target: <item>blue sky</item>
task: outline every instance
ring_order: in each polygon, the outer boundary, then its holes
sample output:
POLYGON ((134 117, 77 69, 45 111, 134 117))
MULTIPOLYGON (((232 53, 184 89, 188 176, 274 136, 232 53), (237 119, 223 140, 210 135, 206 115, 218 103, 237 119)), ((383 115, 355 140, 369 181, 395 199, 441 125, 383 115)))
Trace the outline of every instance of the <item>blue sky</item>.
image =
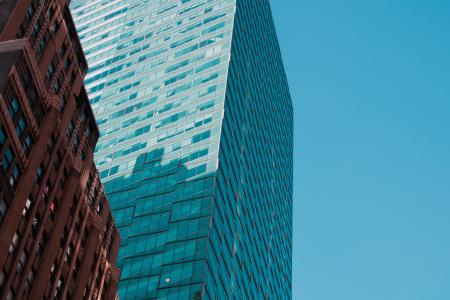
POLYGON ((450 1, 428 0, 328 0, 271 0, 295 109, 294 244, 293 299, 314 300, 450 300, 450 1))

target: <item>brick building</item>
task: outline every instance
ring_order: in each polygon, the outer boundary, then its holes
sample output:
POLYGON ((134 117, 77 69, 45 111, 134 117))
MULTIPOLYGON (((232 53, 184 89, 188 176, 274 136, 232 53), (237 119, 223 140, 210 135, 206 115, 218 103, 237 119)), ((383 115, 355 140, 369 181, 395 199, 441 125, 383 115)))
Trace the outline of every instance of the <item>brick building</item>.
POLYGON ((93 153, 99 134, 83 84, 87 67, 69 10, 67 0, 0 0, 0 299, 115 299, 119 272, 115 267, 120 239, 115 227, 93 160, 93 153))

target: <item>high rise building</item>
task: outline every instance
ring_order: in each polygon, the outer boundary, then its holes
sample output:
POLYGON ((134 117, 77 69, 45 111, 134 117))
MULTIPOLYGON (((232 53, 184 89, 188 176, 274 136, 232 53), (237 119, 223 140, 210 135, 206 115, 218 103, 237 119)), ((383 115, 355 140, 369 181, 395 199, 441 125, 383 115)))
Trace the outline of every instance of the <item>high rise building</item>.
POLYGON ((122 240, 117 263, 122 270, 119 291, 120 299, 289 299, 291 295, 293 108, 268 0, 74 0, 70 6, 90 68, 85 83, 101 133, 95 156, 122 240))
POLYGON ((0 299, 116 299, 119 271, 115 268, 120 240, 93 159, 93 154, 99 133, 83 84, 83 80, 87 67, 69 10, 67 1, 15 0, 1 0, 0 5, 0 299))

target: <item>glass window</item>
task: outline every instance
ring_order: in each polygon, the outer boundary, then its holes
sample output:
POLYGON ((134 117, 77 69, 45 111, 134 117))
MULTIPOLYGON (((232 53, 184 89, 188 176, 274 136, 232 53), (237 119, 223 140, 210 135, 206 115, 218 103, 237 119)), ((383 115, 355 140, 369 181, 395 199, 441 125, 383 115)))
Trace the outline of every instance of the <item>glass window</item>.
POLYGON ((51 62, 48 67, 45 80, 48 82, 52 78, 55 71, 55 67, 53 63, 54 62, 51 62))
POLYGON ((21 255, 16 269, 18 273, 21 273, 26 264, 28 257, 28 255, 25 250, 24 250, 21 255))
POLYGON ((9 113, 11 118, 14 119, 15 116, 18 111, 20 106, 17 98, 16 97, 12 97, 14 98, 12 99, 9 107, 8 110, 9 113))
POLYGON ((44 168, 42 164, 38 167, 35 179, 36 182, 40 182, 41 181, 43 176, 44 176, 44 168))
POLYGON ((12 150, 11 147, 8 147, 8 149, 6 151, 2 161, 2 166, 4 171, 7 172, 14 158, 14 155, 12 150))
POLYGON ((0 128, 0 147, 2 147, 6 140, 6 134, 4 129, 2 125, 0 128))
POLYGON ((32 270, 34 269, 30 270, 27 276, 27 278, 25 284, 25 290, 28 291, 29 291, 31 287, 34 282, 34 281, 36 275, 34 270, 32 270))
POLYGON ((9 300, 13 300, 15 299, 15 295, 13 291, 11 289, 8 291, 7 298, 5 299, 9 300))
POLYGON ((2 289, 4 284, 5 280, 6 277, 4 272, 3 271, 2 269, 0 272, 0 290, 2 289))
POLYGON ((28 213, 30 209, 32 203, 30 199, 28 198, 26 201, 26 203, 22 213, 23 216, 26 216, 28 213))
POLYGON ((9 253, 12 255, 14 255, 15 252, 17 247, 18 247, 20 240, 20 235, 16 232, 14 235, 12 242, 9 249, 9 253))
POLYGON ((21 175, 21 171, 17 164, 14 167, 13 171, 10 178, 10 183, 13 188, 15 188, 20 179, 21 175))
POLYGON ((2 197, 0 197, 0 225, 1 225, 6 216, 8 210, 8 206, 4 198, 2 197))

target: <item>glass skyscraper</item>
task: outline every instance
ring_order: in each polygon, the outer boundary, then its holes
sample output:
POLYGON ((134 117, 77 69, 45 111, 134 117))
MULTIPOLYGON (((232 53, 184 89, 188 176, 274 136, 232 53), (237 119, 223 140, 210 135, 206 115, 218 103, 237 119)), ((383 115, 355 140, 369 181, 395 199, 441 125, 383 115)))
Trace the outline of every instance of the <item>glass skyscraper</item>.
POLYGON ((120 299, 289 299, 291 295, 292 241, 292 192, 293 108, 268 0, 72 0, 72 12, 90 68, 85 83, 101 133, 96 152, 96 160, 122 240, 118 264, 122 272, 119 287, 120 299))

